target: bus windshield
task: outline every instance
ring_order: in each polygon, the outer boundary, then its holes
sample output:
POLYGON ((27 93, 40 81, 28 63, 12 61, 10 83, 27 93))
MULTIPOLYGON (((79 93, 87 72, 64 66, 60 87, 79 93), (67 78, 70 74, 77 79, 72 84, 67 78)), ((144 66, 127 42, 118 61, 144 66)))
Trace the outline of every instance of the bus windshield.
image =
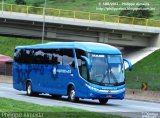
POLYGON ((90 54, 90 58, 92 63, 92 67, 90 71, 90 82, 101 85, 105 85, 106 86, 111 85, 111 86, 113 85, 117 85, 124 84, 124 67, 122 61, 122 56, 120 55, 102 55, 94 54, 90 54))

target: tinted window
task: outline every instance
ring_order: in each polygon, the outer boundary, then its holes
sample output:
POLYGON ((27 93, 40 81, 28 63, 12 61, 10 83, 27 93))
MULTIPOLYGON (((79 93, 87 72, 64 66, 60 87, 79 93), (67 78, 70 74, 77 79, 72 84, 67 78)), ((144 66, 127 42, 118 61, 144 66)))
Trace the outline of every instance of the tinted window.
POLYGON ((17 49, 16 51, 15 49, 14 57, 16 62, 20 63, 37 64, 58 64, 69 65, 75 67, 74 60, 73 50, 71 49, 33 49, 35 50, 31 49, 17 49))
POLYGON ((56 49, 35 49, 37 50, 29 49, 17 49, 16 51, 15 49, 14 57, 16 62, 21 63, 36 64, 62 64, 62 58, 63 56, 60 50, 56 49))
POLYGON ((61 50, 63 57, 63 65, 65 65, 75 67, 74 58, 73 49, 63 49, 61 50))

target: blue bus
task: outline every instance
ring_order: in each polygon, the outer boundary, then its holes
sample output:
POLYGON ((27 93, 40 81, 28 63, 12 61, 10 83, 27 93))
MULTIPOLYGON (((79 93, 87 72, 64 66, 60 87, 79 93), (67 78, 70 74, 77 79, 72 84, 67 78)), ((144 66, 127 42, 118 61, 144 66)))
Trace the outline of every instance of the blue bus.
POLYGON ((42 93, 46 93, 51 95, 54 97, 68 96, 68 99, 72 102, 77 102, 80 98, 85 99, 83 98, 90 99, 98 99, 101 104, 106 104, 108 101, 108 99, 124 99, 125 93, 125 71, 124 62, 127 62, 129 66, 129 70, 132 70, 132 65, 127 59, 123 59, 120 51, 116 48, 112 46, 105 44, 100 43, 84 42, 53 42, 51 43, 39 44, 28 46, 17 46, 14 53, 13 72, 13 87, 18 90, 27 91, 27 95, 31 96, 32 95, 37 95, 42 93))

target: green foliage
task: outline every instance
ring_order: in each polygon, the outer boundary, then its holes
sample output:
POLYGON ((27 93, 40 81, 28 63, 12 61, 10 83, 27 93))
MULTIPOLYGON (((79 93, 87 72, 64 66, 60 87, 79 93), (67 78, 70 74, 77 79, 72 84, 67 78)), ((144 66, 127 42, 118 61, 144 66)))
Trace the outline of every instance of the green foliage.
MULTIPOLYGON (((33 39, 17 38, 13 37, 2 37, 1 35, 0 40, 0 54, 1 54, 7 55, 13 57, 13 54, 15 46, 28 45, 38 44, 41 43, 41 40, 33 39)), ((47 41, 45 40, 45 42, 49 42, 47 41)))
POLYGON ((26 5, 26 1, 24 0, 15 0, 15 4, 22 5, 26 5))
POLYGON ((153 16, 152 13, 152 11, 148 10, 146 10, 147 7, 143 5, 139 6, 138 8, 142 9, 135 12, 134 13, 134 17, 143 18, 149 18, 153 16))
POLYGON ((134 10, 136 11, 130 10, 122 10, 119 15, 122 16, 134 17, 141 18, 148 18, 153 16, 152 13, 152 11, 148 10, 146 10, 147 7, 143 5, 142 5, 138 7, 140 9, 138 10, 134 10))
POLYGON ((159 91, 160 89, 160 60, 159 62, 160 56, 160 50, 158 50, 156 51, 150 55, 145 58, 134 65, 133 66, 133 71, 130 72, 126 71, 126 82, 127 88, 137 89, 141 89, 141 85, 143 82, 147 82, 148 84, 149 90, 154 90, 159 91))
MULTIPOLYGON (((6 112, 11 113, 9 112, 24 113, 25 112, 29 113, 33 113, 37 112, 38 113, 43 114, 43 118, 91 118, 89 117, 96 118, 122 118, 122 117, 114 115, 104 114, 103 113, 91 112, 79 109, 72 108, 66 107, 60 107, 50 106, 46 106, 30 103, 14 100, 9 99, 0 97, 0 112, 6 112)), ((1 118, 1 113, 0 116, 1 118)), ((23 118, 23 116, 21 117, 23 118)))
MULTIPOLYGON (((109 2, 114 3, 112 2, 117 2, 120 4, 116 7, 122 7, 122 2, 130 2, 132 1, 128 0, 123 1, 125 0, 47 0, 47 5, 45 5, 49 8, 63 9, 68 10, 81 11, 85 11, 99 13, 107 14, 118 15, 120 14, 120 11, 114 10, 97 10, 96 7, 98 6, 99 2, 109 2)), ((152 14, 153 14, 153 16, 149 18, 154 19, 160 20, 160 9, 159 4, 160 6, 160 0, 145 0, 145 3, 149 3, 151 5, 147 6, 151 8, 155 8, 155 9, 152 14)), ((36 5, 42 7, 44 6, 44 0, 26 0, 26 4, 32 6, 36 5)), ((5 0, 5 3, 10 3, 14 4, 13 0, 5 0)), ((135 0, 133 1, 132 2, 137 3, 139 3, 143 1, 135 0)), ((110 7, 112 7, 111 5, 110 7)))
POLYGON ((124 16, 133 17, 133 15, 134 15, 132 10, 122 10, 119 15, 120 16, 124 16))
POLYGON ((40 5, 40 4, 36 2, 32 4, 34 5, 32 6, 39 7, 40 5))

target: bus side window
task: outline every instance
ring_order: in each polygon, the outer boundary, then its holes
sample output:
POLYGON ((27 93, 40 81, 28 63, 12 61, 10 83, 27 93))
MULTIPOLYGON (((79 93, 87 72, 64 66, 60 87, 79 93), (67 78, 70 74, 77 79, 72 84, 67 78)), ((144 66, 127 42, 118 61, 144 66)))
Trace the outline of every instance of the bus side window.
POLYGON ((62 65, 62 57, 61 50, 59 49, 53 49, 53 54, 52 52, 53 55, 52 60, 53 58, 53 63, 51 64, 55 64, 62 65))
POLYGON ((28 50, 22 49, 16 49, 14 55, 15 62, 20 63, 28 63, 26 64, 31 63, 32 63, 31 54, 30 55, 31 50, 27 49, 28 50))
POLYGON ((37 50, 33 50, 35 51, 34 55, 34 59, 33 59, 35 64, 61 64, 62 62, 62 57, 59 50, 55 49, 35 49, 37 50))
POLYGON ((20 49, 15 49, 14 56, 14 58, 15 62, 19 63, 20 61, 20 57, 21 53, 20 55, 20 49))
POLYGON ((63 49, 61 50, 63 57, 63 65, 70 66, 74 68, 75 68, 74 57, 73 50, 71 49, 63 49))

